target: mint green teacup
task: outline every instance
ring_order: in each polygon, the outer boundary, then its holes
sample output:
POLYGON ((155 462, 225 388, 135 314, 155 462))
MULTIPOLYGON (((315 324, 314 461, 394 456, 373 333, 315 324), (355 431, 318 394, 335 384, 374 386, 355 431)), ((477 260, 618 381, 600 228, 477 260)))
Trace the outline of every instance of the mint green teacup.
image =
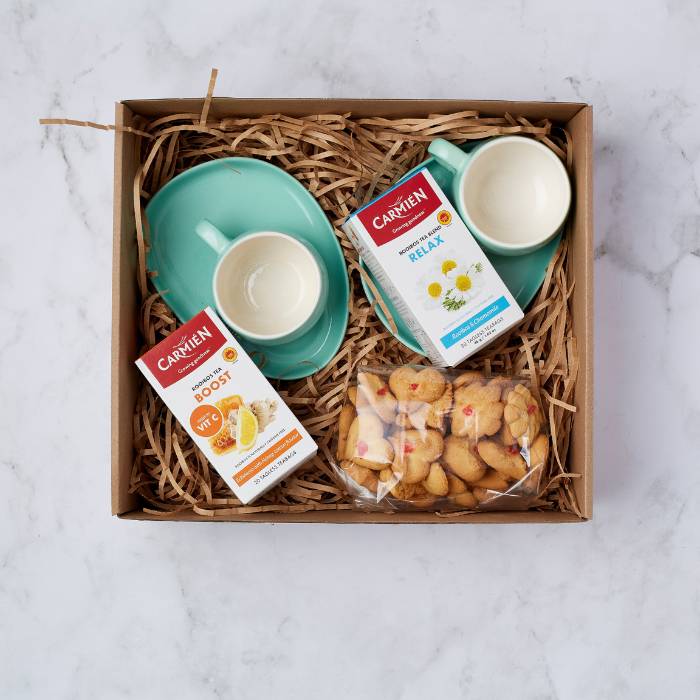
POLYGON ((531 252, 543 246, 558 234, 566 218, 571 202, 571 186, 566 170, 557 156, 547 147, 535 140, 519 136, 494 137, 476 146, 468 154, 444 139, 435 139, 427 150, 443 166, 453 173, 451 196, 460 215, 471 232, 483 246, 499 254, 513 256, 531 252))
POLYGON ((323 313, 328 295, 328 281, 326 269, 319 255, 311 245, 288 234, 276 231, 245 232, 231 239, 205 218, 195 226, 196 234, 219 256, 212 280, 212 289, 218 313, 229 326, 243 337, 262 345, 276 345, 297 339, 311 329, 323 313))

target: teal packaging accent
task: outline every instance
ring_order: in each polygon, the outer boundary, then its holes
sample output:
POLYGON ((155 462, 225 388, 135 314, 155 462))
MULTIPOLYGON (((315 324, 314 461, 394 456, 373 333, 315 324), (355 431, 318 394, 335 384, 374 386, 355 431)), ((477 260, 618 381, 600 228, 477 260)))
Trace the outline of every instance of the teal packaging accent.
POLYGON ((461 338, 482 326, 492 320, 510 306, 509 302, 503 296, 483 309, 441 338, 443 345, 448 348, 459 342, 461 338))

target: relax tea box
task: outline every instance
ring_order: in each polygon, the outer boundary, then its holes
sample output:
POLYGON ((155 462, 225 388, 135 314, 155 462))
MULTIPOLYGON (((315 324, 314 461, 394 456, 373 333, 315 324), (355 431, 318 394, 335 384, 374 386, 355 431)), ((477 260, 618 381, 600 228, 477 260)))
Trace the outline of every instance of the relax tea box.
POLYGON ((422 168, 350 216, 343 227, 349 238, 434 365, 454 367, 523 319, 523 312, 427 168, 422 168))
POLYGON ((250 503, 316 454, 318 447, 298 420, 212 309, 208 307, 147 352, 135 362, 146 378, 209 461, 244 505, 250 503))

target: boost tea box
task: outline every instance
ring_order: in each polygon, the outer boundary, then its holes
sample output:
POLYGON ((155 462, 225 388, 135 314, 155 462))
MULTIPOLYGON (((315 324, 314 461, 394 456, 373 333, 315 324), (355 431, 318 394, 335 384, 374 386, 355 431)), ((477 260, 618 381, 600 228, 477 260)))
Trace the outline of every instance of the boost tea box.
POLYGON ((523 312, 428 170, 422 168, 349 217, 344 224, 344 230, 434 365, 453 367, 505 332, 523 318, 523 312))
POLYGON ((316 454, 318 447, 301 424, 212 309, 206 308, 141 357, 136 363, 147 379, 213 466, 241 501, 247 505, 316 454))

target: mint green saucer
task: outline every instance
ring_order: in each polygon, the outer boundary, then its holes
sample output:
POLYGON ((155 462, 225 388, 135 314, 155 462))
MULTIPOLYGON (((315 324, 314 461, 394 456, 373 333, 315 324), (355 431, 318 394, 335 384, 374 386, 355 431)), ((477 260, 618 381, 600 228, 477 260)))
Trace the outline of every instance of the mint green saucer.
MULTIPOLYGON (((215 307, 212 289, 212 278, 218 255, 195 234, 195 225, 205 217, 232 239, 247 231, 268 230, 283 232, 311 244, 323 260, 328 273, 329 293, 327 305, 319 321, 301 338, 274 346, 263 346, 239 337, 242 345, 260 366, 267 378, 298 379, 312 374, 325 366, 334 356, 342 343, 347 326, 349 285, 342 251, 327 217, 311 194, 294 178, 281 169, 265 161, 252 158, 231 157, 211 161, 185 171, 158 191, 146 208, 150 229, 150 250, 147 257, 148 269, 157 273, 152 282, 181 322, 185 322, 208 305, 215 307)), ((280 303, 284 303, 284 289, 279 289, 280 303)))
MULTIPOLYGON (((502 256, 485 249, 484 252, 522 309, 530 303, 537 293, 544 280, 547 268, 557 249, 561 238, 561 233, 545 246, 531 253, 519 256, 502 256)), ((361 259, 360 263, 379 291, 397 325, 396 338, 416 353, 424 355, 422 348, 401 318, 377 281, 361 259)), ((439 185, 449 197, 451 173, 430 157, 404 175, 404 179, 422 167, 427 167, 439 185)), ((377 304, 375 308, 377 316, 385 327, 391 332, 391 327, 382 309, 377 304)), ((367 298, 371 303, 375 301, 375 295, 362 277, 362 285, 367 298)), ((473 144, 462 147, 466 150, 473 144)))

